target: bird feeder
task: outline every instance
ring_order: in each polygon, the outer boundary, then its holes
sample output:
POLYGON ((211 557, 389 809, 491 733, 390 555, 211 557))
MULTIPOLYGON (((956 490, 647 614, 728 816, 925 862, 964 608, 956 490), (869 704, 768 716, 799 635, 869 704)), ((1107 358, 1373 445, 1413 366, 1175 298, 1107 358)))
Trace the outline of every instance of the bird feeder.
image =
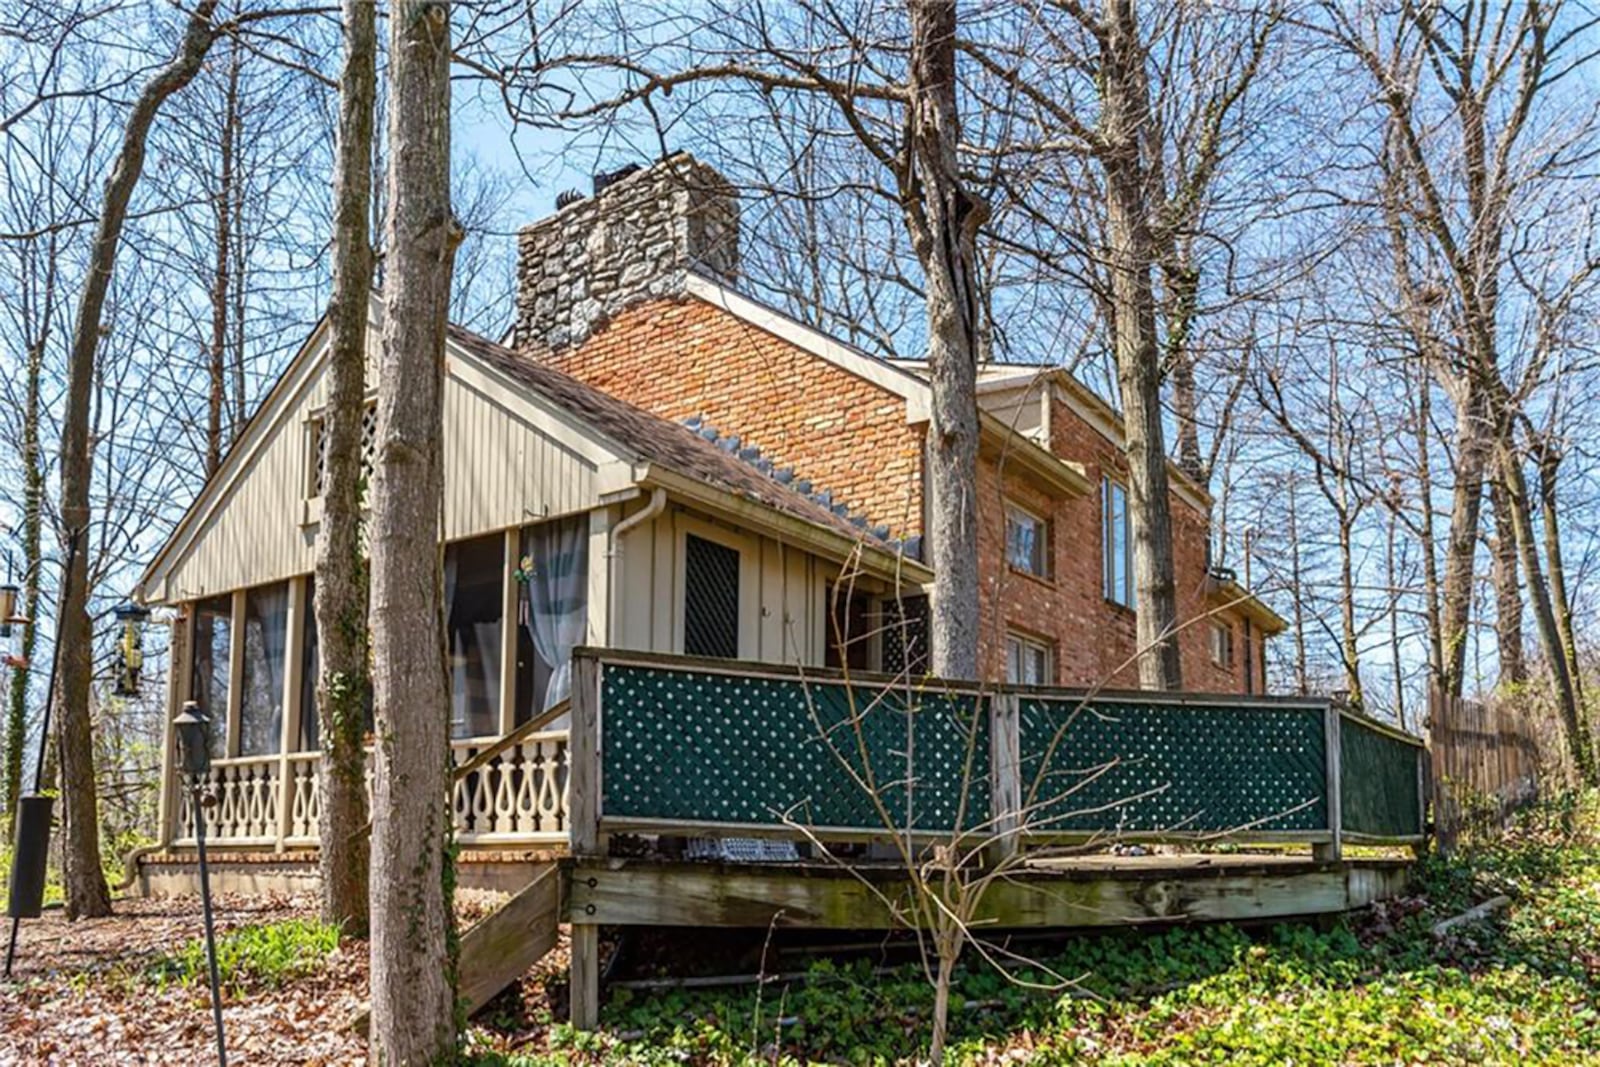
POLYGON ((29 620, 18 613, 19 587, 8 580, 5 584, 0 584, 0 637, 10 637, 13 625, 25 625, 29 620))
POLYGON ((120 656, 120 667, 116 689, 116 695, 129 697, 138 695, 143 662, 142 642, 144 626, 150 616, 149 609, 132 602, 119 605, 112 611, 121 628, 118 644, 120 656))

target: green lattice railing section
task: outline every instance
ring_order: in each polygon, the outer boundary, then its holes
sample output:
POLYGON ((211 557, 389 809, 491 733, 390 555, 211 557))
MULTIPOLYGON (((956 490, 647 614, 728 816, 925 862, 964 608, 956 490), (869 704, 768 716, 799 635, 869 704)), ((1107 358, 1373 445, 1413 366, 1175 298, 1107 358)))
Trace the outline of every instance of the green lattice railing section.
POLYGON ((774 826, 789 820, 817 829, 883 831, 885 810, 896 826, 934 833, 950 833, 964 809, 967 827, 982 825, 989 817, 989 724, 986 709, 976 694, 907 693, 904 688, 638 665, 608 664, 602 670, 602 812, 608 818, 774 826))
POLYGON ((1423 805, 1419 764, 1424 752, 1420 741, 1349 714, 1343 715, 1340 729, 1342 825, 1347 834, 1388 838, 1420 835, 1423 831, 1423 805))
POLYGON ((1113 831, 1132 834, 1319 831, 1328 829, 1326 705, 1266 705, 1100 699, 1089 705, 1080 699, 1023 696, 1019 708, 1021 783, 1027 823, 1043 832, 1113 831))
POLYGON ((1368 839, 1411 840, 1423 832, 1418 776, 1420 741, 1348 715, 1331 715, 1325 702, 1213 696, 1100 695, 1091 700, 1067 690, 915 690, 878 680, 802 676, 782 668, 605 651, 581 656, 590 697, 574 701, 574 848, 583 828, 743 828, 753 832, 804 826, 817 834, 883 834, 887 827, 948 835, 958 824, 982 834, 1020 828, 1035 841, 1055 835, 1203 836, 1331 842, 1337 837, 1330 813, 1339 810, 1342 830, 1368 839), (591 722, 600 746, 592 766, 581 754, 584 722, 591 722), (1331 802, 1329 777, 1337 765, 1337 806, 1331 802))

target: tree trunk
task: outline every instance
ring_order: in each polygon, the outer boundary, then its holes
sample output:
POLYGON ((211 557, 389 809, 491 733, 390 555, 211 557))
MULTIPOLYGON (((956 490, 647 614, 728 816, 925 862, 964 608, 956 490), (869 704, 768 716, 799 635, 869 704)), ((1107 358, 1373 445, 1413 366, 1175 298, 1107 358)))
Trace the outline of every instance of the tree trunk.
POLYGON ((1161 381, 1152 274, 1156 250, 1150 226, 1147 175, 1140 142, 1150 124, 1149 103, 1135 13, 1131 0, 1109 0, 1105 19, 1100 84, 1102 96, 1101 161, 1106 180, 1108 250, 1115 324, 1114 335, 1129 474, 1129 494, 1132 513, 1140 684, 1151 689, 1178 689, 1182 686, 1172 545, 1173 537, 1160 389, 1161 381))
POLYGON ((1198 403, 1194 356, 1190 344, 1198 311, 1199 271, 1175 250, 1171 261, 1162 263, 1170 308, 1165 347, 1165 366, 1173 387, 1172 396, 1177 438, 1177 455, 1180 468, 1201 487, 1209 487, 1210 473, 1200 447, 1198 403))
POLYGON ((323 515, 317 535, 315 601, 320 656, 317 693, 321 745, 320 850, 322 918, 360 936, 367 930, 369 853, 363 743, 370 681, 367 658, 367 568, 361 539, 362 425, 365 402, 366 341, 372 274, 372 252, 368 227, 376 86, 375 6, 367 0, 344 0, 345 58, 341 84, 339 128, 335 163, 333 289, 329 311, 328 401, 322 428, 327 454, 322 491, 323 515))
POLYGON ((1485 459, 1482 404, 1469 376, 1457 399, 1456 468, 1446 552, 1441 614, 1442 688, 1447 697, 1458 700, 1462 697, 1465 674, 1465 656, 1471 616, 1485 459))
POLYGON ((980 305, 976 267, 976 234, 988 216, 988 205, 964 186, 956 156, 961 134, 956 92, 957 9, 954 0, 910 0, 911 46, 908 162, 902 189, 908 225, 924 273, 932 405, 927 453, 931 502, 929 521, 930 561, 938 579, 931 612, 933 673, 954 679, 978 677, 979 607, 976 495, 979 422, 976 398, 976 362, 979 349, 980 305))
POLYGON ((1527 681, 1527 670, 1523 644, 1523 606, 1518 567, 1518 551, 1514 518, 1511 514, 1511 503, 1506 489, 1499 479, 1492 479, 1488 485, 1494 520, 1494 537, 1492 547, 1492 569, 1496 606, 1496 636, 1499 664, 1499 681, 1501 685, 1519 686, 1527 681))
POLYGON ((386 1065, 421 1065, 444 1061, 455 1054, 455 973, 449 882, 453 879, 448 728, 450 710, 445 669, 439 531, 442 496, 442 402, 445 342, 451 273, 460 231, 450 206, 450 9, 447 3, 405 0, 392 6, 390 18, 386 307, 379 374, 378 445, 371 514, 373 684, 377 725, 371 891, 371 1059, 386 1065))
POLYGON ((90 411, 103 309, 131 196, 141 176, 148 133, 164 101, 194 79, 215 36, 211 21, 217 0, 199 0, 187 21, 179 52, 144 85, 128 117, 121 146, 106 185, 104 202, 92 246, 68 361, 67 386, 60 441, 61 519, 67 539, 79 547, 66 578, 67 592, 61 604, 58 639, 61 643, 59 741, 63 800, 65 904, 67 918, 108 915, 112 907, 100 860, 90 709, 93 634, 88 609, 88 557, 92 460, 90 453, 90 411))
POLYGON ((1538 555, 1526 482, 1519 457, 1507 438, 1510 431, 1508 425, 1496 443, 1496 454, 1517 544, 1536 627, 1551 676, 1569 754, 1581 782, 1589 787, 1600 785, 1600 775, 1584 710, 1579 703, 1577 686, 1568 664, 1550 596, 1538 555))
POLYGON ((1540 480, 1540 495, 1544 545, 1552 606, 1559 635, 1580 708, 1585 707, 1583 682, 1572 616, 1571 600, 1567 591, 1565 565, 1561 542, 1558 500, 1558 477, 1562 454, 1558 446, 1548 439, 1535 444, 1540 480))
POLYGON ((231 242, 234 235, 235 127, 237 120, 239 76, 239 45, 236 37, 232 42, 221 127, 219 182, 214 199, 213 214, 215 225, 215 262, 210 295, 212 316, 209 355, 210 390, 208 408, 206 471, 208 476, 216 472, 230 436, 224 426, 228 358, 230 295, 230 270, 233 262, 231 242))

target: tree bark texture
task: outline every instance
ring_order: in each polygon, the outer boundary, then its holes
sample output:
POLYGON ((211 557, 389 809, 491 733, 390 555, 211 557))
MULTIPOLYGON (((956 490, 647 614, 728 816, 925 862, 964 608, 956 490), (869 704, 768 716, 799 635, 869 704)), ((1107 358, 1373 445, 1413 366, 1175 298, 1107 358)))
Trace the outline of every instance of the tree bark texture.
POLYGON ((1134 8, 1131 0, 1110 0, 1105 14, 1100 83, 1102 96, 1101 161, 1105 173, 1108 255, 1112 284, 1115 348, 1122 405, 1132 518, 1140 685, 1152 689, 1181 689, 1182 673, 1177 634, 1176 588, 1172 550, 1173 536, 1161 398, 1161 374, 1152 273, 1157 253, 1150 224, 1150 190, 1140 142, 1150 123, 1148 92, 1134 8))
POLYGON ((68 918, 103 916, 111 912, 110 897, 101 866, 90 706, 93 631, 88 609, 88 556, 92 462, 90 447, 91 403, 103 310, 130 201, 143 169, 148 133, 163 103, 190 82, 198 72, 215 36, 212 21, 216 0, 200 0, 189 17, 177 54, 144 84, 126 122, 122 143, 106 184, 104 201, 93 241, 70 349, 60 445, 61 519, 69 542, 76 542, 60 612, 59 747, 62 795, 65 908, 68 918))
POLYGON ((447 882, 452 877, 449 725, 439 544, 444 353, 451 273, 460 233, 450 205, 450 8, 447 3, 404 0, 390 10, 386 300, 378 390, 378 446, 371 515, 373 681, 377 724, 371 886, 371 1059, 378 1064, 419 1066, 445 1060, 454 1054, 455 1013, 452 917, 447 882))
POLYGON ((238 123, 238 103, 240 63, 239 44, 236 37, 231 47, 220 134, 220 156, 218 186, 214 196, 213 211, 216 238, 214 268, 210 295, 212 316, 209 352, 209 386, 206 461, 206 472, 209 477, 219 468, 229 435, 224 425, 228 363, 230 272, 233 261, 231 245, 234 233, 236 127, 238 123))
POLYGON ((954 0, 910 0, 911 49, 907 163, 900 187, 908 225, 924 273, 932 406, 927 449, 931 503, 929 522, 930 561, 938 578, 931 611, 933 673, 948 678, 978 677, 979 611, 976 488, 979 424, 975 385, 981 314, 976 255, 976 234, 988 216, 988 205, 965 186, 956 156, 961 134, 957 100, 956 69, 957 8, 954 0))
POLYGON ((1456 469, 1446 547, 1440 622, 1441 687, 1449 698, 1459 700, 1463 694, 1466 662, 1466 648, 1471 616, 1479 519, 1483 490, 1485 458, 1482 405, 1471 385, 1457 398, 1456 469))
POLYGON ((1559 473, 1562 453, 1558 445, 1547 440, 1536 443, 1535 449, 1540 479, 1540 497, 1544 544, 1551 600, 1557 627, 1580 707, 1584 706, 1584 690, 1572 615, 1571 601, 1567 589, 1566 570, 1561 541, 1561 523, 1558 503, 1559 473))
POLYGON ((317 696, 322 758, 319 777, 321 908, 324 920, 359 935, 367 930, 369 850, 363 745, 367 696, 370 691, 367 634, 367 567, 361 539, 362 472, 361 465, 368 318, 373 262, 369 228, 376 83, 375 6, 368 0, 343 0, 345 56, 340 85, 340 119, 335 163, 333 289, 329 311, 328 399, 322 430, 327 451, 323 490, 323 515, 316 541, 315 611, 319 641, 317 696))
POLYGON ((1518 550, 1510 500, 1507 491, 1499 479, 1490 481, 1489 489, 1494 521, 1492 552, 1492 570, 1496 609, 1495 631, 1498 651, 1500 684, 1518 686, 1526 682, 1528 677, 1523 644, 1523 605, 1518 564, 1518 550))

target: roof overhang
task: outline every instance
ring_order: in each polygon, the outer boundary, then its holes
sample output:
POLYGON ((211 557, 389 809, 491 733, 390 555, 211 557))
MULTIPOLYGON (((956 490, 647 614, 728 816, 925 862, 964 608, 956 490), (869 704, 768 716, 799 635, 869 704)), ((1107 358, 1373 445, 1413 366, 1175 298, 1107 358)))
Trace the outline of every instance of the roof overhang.
POLYGON ((673 497, 733 522, 750 531, 763 534, 841 563, 854 558, 873 576, 902 585, 925 585, 933 581, 933 571, 927 565, 866 536, 854 539, 845 534, 789 514, 738 494, 683 475, 659 465, 648 464, 635 471, 640 488, 662 488, 673 497))
POLYGON ((1231 610, 1250 620, 1269 637, 1287 630, 1288 623, 1253 593, 1235 581, 1208 576, 1206 580, 1207 586, 1207 601, 1214 608, 1231 610))

